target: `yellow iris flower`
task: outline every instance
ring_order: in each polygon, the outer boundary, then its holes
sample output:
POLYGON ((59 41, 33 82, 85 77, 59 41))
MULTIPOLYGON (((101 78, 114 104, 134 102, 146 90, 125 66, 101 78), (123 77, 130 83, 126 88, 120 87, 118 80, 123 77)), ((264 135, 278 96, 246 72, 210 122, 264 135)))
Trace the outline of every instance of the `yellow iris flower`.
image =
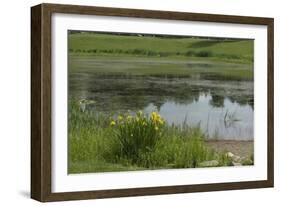
POLYGON ((116 122, 115 121, 111 121, 110 126, 115 126, 116 124, 116 122))
POLYGON ((159 114, 156 112, 152 112, 151 115, 151 121, 152 119, 153 123, 158 124, 159 122, 160 125, 164 124, 164 121, 160 115, 161 114, 159 114))

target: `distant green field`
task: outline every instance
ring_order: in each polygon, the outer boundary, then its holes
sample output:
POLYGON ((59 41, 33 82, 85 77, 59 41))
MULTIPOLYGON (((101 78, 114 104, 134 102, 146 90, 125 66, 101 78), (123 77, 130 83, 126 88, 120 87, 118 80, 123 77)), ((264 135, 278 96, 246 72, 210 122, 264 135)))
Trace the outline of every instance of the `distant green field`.
POLYGON ((69 34, 69 52, 73 55, 106 55, 139 56, 181 58, 194 58, 198 57, 202 58, 215 59, 226 61, 245 63, 253 63, 253 40, 237 40, 198 38, 186 37, 182 38, 170 37, 136 36, 131 36, 95 33, 76 33, 74 34, 69 34))
POLYGON ((74 55, 69 60, 69 72, 74 73, 81 72, 89 74, 106 75, 132 75, 141 76, 145 75, 154 76, 164 76, 169 77, 175 76, 188 77, 200 74, 201 76, 203 75, 205 79, 212 79, 237 80, 253 80, 253 66, 250 64, 246 64, 225 62, 213 61, 209 58, 206 59, 193 57, 186 60, 181 58, 175 59, 171 59, 168 57, 159 58, 149 57, 144 57, 104 56, 78 56, 74 55))

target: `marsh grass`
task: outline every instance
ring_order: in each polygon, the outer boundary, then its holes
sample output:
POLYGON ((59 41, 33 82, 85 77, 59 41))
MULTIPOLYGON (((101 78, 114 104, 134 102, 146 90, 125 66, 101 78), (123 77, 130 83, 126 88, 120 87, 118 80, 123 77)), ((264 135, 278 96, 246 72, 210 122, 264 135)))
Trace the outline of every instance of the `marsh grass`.
POLYGON ((221 155, 206 146, 204 135, 199 127, 189 127, 188 125, 176 126, 171 126, 166 124, 164 120, 156 111, 149 115, 145 115, 140 112, 134 114, 130 113, 121 115, 106 115, 101 113, 86 110, 83 112, 76 101, 72 100, 69 104, 69 119, 68 136, 69 158, 68 167, 69 173, 100 172, 137 170, 170 168, 191 168, 198 167, 200 162, 217 159, 221 165, 228 165, 228 161, 221 155))
POLYGON ((214 157, 214 152, 206 147, 204 141, 204 136, 201 132, 199 128, 190 128, 187 130, 183 131, 177 128, 166 128, 167 132, 165 136, 164 136, 157 142, 157 146, 153 152, 145 154, 145 158, 144 158, 146 165, 150 165, 153 167, 160 167, 164 165, 168 165, 169 167, 176 168, 192 168, 197 167, 200 162, 208 160, 212 160, 214 157))
POLYGON ((130 159, 133 164, 138 163, 141 155, 149 152, 154 151, 156 145, 159 140, 163 136, 162 129, 165 125, 165 123, 158 113, 152 112, 151 116, 149 117, 145 115, 140 111, 134 116, 129 114, 124 116, 123 115, 119 115, 116 121, 112 120, 110 124, 115 128, 116 135, 119 145, 120 149, 117 155, 121 158, 130 159))

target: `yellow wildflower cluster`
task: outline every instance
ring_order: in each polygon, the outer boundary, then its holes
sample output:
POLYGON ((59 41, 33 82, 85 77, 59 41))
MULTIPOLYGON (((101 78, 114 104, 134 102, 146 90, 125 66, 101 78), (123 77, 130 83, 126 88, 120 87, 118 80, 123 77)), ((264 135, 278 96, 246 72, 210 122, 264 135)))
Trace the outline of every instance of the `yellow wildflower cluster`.
MULTIPOLYGON (((160 115, 160 114, 156 112, 152 112, 150 116, 151 119, 153 123, 157 125, 157 124, 162 125, 164 124, 164 120, 160 115)), ((159 129, 154 128, 157 130, 159 129)))
POLYGON ((139 111, 135 114, 137 115, 132 116, 131 114, 123 115, 118 115, 117 118, 111 120, 110 125, 110 126, 114 126, 117 125, 121 127, 124 127, 125 125, 132 124, 137 124, 143 127, 147 127, 150 126, 154 127, 154 128, 157 132, 163 124, 164 126, 165 121, 164 120, 160 115, 160 114, 156 112, 152 112, 149 116, 144 115, 142 111, 139 111))

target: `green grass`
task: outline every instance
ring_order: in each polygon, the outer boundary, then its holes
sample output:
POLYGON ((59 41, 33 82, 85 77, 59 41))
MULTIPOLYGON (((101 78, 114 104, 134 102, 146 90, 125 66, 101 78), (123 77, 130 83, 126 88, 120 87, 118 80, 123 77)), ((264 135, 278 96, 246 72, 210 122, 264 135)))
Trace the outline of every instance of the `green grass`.
POLYGON ((223 61, 230 61, 246 63, 253 63, 253 40, 234 40, 193 38, 189 37, 182 38, 168 37, 170 38, 146 36, 130 36, 109 34, 91 33, 78 33, 74 34, 69 34, 69 52, 76 55, 107 55, 136 56, 159 57, 169 57, 173 58, 178 57, 182 58, 193 57, 216 59, 223 61))
POLYGON ((141 167, 125 165, 114 163, 109 163, 104 161, 88 160, 86 161, 73 161, 70 163, 69 172, 69 173, 73 174, 82 173, 101 172, 112 172, 131 171, 144 170, 147 168, 141 168, 141 167))
POLYGON ((97 172, 106 172, 153 169, 174 168, 190 168, 199 167, 200 162, 217 159, 221 166, 229 164, 224 156, 208 148, 205 143, 205 138, 199 127, 189 127, 185 125, 179 126, 168 126, 161 117, 156 115, 148 116, 140 114, 134 115, 128 118, 125 114, 122 119, 111 115, 106 115, 87 111, 83 112, 79 109, 79 104, 75 101, 71 99, 69 107, 69 138, 68 147, 69 151, 68 156, 68 173, 74 173, 97 172))
POLYGON ((95 74, 120 75, 126 75, 175 76, 187 77, 199 74, 203 79, 214 80, 253 80, 253 40, 234 40, 212 39, 193 38, 189 37, 183 38, 168 37, 170 38, 146 36, 129 36, 108 34, 92 33, 78 33, 74 34, 69 34, 69 66, 70 72, 83 72, 95 74))
POLYGON ((176 59, 162 58, 150 57, 121 57, 111 56, 110 58, 106 56, 70 56, 69 61, 69 69, 71 73, 81 72, 86 73, 100 75, 122 75, 143 76, 186 77, 199 74, 205 79, 216 80, 216 79, 227 80, 253 80, 253 66, 250 64, 233 63, 227 62, 222 62, 201 58, 193 58, 186 60, 180 58, 176 59))

